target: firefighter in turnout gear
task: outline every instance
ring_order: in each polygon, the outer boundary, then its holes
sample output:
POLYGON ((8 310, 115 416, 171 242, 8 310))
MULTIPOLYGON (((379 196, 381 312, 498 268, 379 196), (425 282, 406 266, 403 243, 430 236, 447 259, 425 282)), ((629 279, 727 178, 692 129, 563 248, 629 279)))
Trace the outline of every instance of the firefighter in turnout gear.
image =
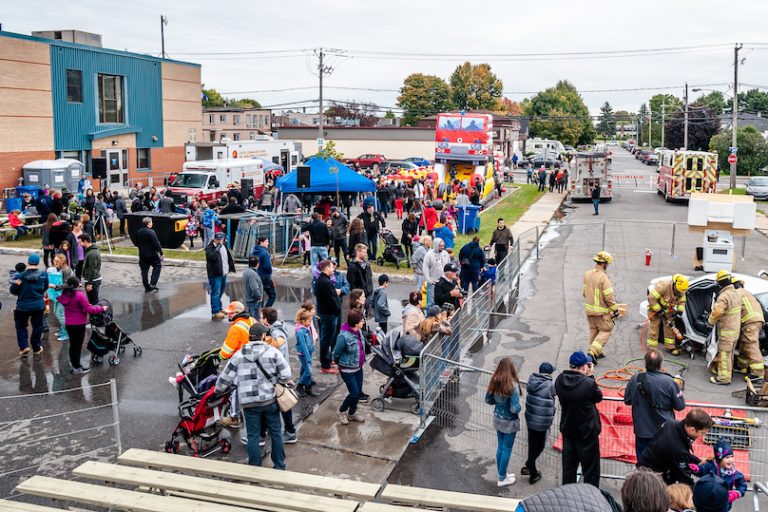
POLYGON ((717 281, 720 288, 715 304, 708 319, 708 323, 713 326, 717 325, 717 354, 713 362, 716 375, 710 378, 711 383, 723 385, 730 384, 732 379, 733 359, 733 351, 739 338, 741 319, 741 300, 732 283, 732 277, 728 271, 722 270, 717 273, 717 281))
POLYGON ((679 355, 680 351, 677 347, 676 336, 679 331, 675 328, 675 319, 678 314, 683 314, 685 310, 686 293, 689 286, 688 278, 680 274, 674 274, 671 279, 658 281, 648 294, 649 324, 646 343, 649 348, 654 348, 658 346, 659 336, 663 331, 663 340, 664 348, 673 355, 679 355))
POLYGON ((740 322, 741 322, 740 335, 738 342, 739 352, 736 363, 741 366, 744 373, 748 372, 751 378, 759 380, 764 379, 764 364, 759 345, 759 335, 764 325, 765 321, 762 307, 753 294, 744 288, 744 281, 734 279, 733 284, 741 301, 740 322))
POLYGON ((618 305, 615 299, 611 283, 606 271, 608 265, 613 263, 613 257, 607 252, 601 251, 594 256, 595 267, 586 272, 583 283, 583 295, 585 302, 585 311, 589 328, 589 346, 588 353, 591 357, 595 365, 598 359, 604 357, 604 348, 612 333, 615 318, 619 316, 618 305))

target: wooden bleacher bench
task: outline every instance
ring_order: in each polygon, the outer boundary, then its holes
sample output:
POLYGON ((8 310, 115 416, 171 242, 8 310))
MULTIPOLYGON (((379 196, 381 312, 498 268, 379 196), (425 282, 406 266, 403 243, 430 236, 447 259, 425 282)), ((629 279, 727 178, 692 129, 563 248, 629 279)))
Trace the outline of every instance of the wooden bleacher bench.
POLYGON ((373 502, 365 502, 361 507, 358 512, 417 512, 424 509, 418 509, 413 507, 409 507, 373 502))
POLYGON ((16 229, 14 228, 6 227, 8 228, 0 228, 0 238, 1 236, 3 241, 7 241, 12 240, 16 233, 16 229))
POLYGON ((378 493, 380 485, 376 484, 289 471, 281 471, 267 468, 214 460, 198 458, 140 449, 129 449, 118 457, 118 462, 127 465, 153 469, 164 469, 187 473, 193 473, 283 488, 358 498, 373 499, 378 493))
POLYGON ((72 473, 77 476, 111 483, 142 486, 150 488, 182 493, 186 496, 194 497, 215 503, 232 504, 267 510, 314 512, 354 512, 358 506, 358 502, 264 487, 203 478, 175 473, 151 470, 127 466, 121 466, 92 461, 88 461, 75 469, 72 473))
POLYGON ((0 500, 0 511, 7 512, 63 512, 64 509, 38 505, 8 500, 0 500))
POLYGON ((380 497, 387 501, 425 506, 441 506, 446 508, 487 512, 514 511, 519 504, 519 500, 508 498, 439 490, 398 485, 386 485, 380 497))
POLYGON ((16 487, 17 491, 25 494, 59 500, 91 505, 96 507, 135 512, 243 512, 244 508, 170 496, 164 496, 59 479, 41 476, 33 476, 16 487))

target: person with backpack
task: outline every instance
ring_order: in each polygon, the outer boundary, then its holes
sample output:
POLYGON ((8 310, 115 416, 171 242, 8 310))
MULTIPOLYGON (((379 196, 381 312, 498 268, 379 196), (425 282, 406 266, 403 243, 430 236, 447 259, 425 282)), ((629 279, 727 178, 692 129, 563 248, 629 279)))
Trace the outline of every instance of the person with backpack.
POLYGON ((215 227, 220 224, 217 213, 209 206, 207 202, 204 201, 200 204, 203 209, 202 222, 201 222, 203 230, 203 247, 207 247, 213 239, 215 232, 215 227))
POLYGON ((673 377, 661 371, 663 364, 663 353, 657 349, 650 348, 645 354, 644 358, 646 371, 632 376, 626 388, 624 396, 624 404, 631 406, 635 437, 636 454, 638 459, 650 442, 665 422, 675 420, 675 411, 682 411, 686 405, 683 393, 679 388, 673 377))

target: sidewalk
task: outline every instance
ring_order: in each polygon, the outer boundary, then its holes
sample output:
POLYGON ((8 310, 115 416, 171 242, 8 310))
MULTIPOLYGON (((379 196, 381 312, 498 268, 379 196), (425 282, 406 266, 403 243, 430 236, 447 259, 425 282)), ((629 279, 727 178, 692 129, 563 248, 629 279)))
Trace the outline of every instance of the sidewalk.
POLYGON ((516 239, 524 232, 537 226, 543 226, 547 225, 566 197, 567 193, 552 193, 548 192, 532 205, 530 207, 521 218, 510 227, 513 234, 516 239))

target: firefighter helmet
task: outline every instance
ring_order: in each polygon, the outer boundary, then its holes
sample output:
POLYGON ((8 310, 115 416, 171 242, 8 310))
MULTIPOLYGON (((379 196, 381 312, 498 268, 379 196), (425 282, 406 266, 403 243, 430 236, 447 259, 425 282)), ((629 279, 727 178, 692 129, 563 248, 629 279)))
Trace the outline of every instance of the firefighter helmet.
POLYGON ((613 264, 613 258, 611 254, 606 251, 599 251, 594 257, 594 261, 597 263, 613 264))
POLYGON ((678 273, 673 275, 672 279, 672 283, 676 292, 681 295, 686 293, 689 287, 689 281, 687 277, 683 275, 678 273))
POLYGON ((716 279, 721 286, 725 286, 732 283, 732 275, 726 270, 721 270, 717 272, 716 279))

